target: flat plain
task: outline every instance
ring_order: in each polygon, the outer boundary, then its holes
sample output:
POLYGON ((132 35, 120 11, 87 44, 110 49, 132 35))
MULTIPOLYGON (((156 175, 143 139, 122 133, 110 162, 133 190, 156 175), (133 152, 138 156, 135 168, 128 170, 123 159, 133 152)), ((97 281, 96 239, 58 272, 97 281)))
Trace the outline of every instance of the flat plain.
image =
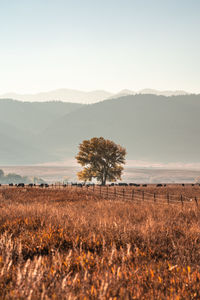
MULTIPOLYGON (((1 187, 0 194, 0 298, 5 299, 200 299, 200 213, 198 203, 188 202, 165 205, 149 201, 124 201, 119 198, 114 199, 103 197, 100 193, 78 188, 55 189, 1 187)), ((153 185, 142 188, 148 193, 184 195, 186 197, 200 199, 200 187, 189 185, 172 185, 164 187, 158 187, 153 185)), ((134 188, 141 191, 142 187, 134 188)), ((129 186, 126 191, 133 188, 129 186)))

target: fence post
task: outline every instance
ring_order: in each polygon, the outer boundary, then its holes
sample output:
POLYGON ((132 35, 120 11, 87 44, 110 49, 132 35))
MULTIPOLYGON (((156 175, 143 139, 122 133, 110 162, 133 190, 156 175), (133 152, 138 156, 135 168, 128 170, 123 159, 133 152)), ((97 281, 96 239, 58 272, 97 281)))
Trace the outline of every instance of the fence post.
POLYGON ((134 188, 132 191, 132 200, 134 200, 134 188))
POLYGON ((197 208, 198 206, 198 200, 196 196, 195 197, 195 201, 197 208))
POLYGON ((170 202, 170 198, 168 193, 167 195, 167 199, 168 205, 170 202))
POLYGON ((180 197, 180 198, 182 206, 183 208, 183 198, 182 193, 180 197))
POLYGON ((125 190, 123 188, 123 201, 125 197, 125 190))
POLYGON ((154 193, 154 202, 156 202, 156 193, 154 193))

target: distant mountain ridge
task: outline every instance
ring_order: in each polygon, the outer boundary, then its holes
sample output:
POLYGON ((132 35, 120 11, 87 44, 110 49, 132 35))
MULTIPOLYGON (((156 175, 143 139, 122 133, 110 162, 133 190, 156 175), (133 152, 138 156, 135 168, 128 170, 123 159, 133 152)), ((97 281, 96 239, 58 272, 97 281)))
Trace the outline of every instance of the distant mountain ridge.
POLYGON ((87 92, 77 90, 67 89, 58 89, 49 92, 45 92, 34 94, 27 94, 7 93, 0 96, 1 99, 8 99, 8 98, 17 100, 22 101, 36 102, 57 101, 69 102, 86 104, 90 104, 95 103, 108 99, 117 98, 123 96, 141 94, 151 94, 167 96, 180 95, 185 95, 189 93, 182 91, 161 91, 150 89, 144 89, 137 92, 125 89, 116 94, 108 92, 103 90, 99 90, 87 92))
POLYGON ((135 95, 123 96, 88 105, 72 103, 66 103, 57 101, 51 102, 32 102, 34 103, 16 101, 8 99, 0 100, 0 165, 11 165, 38 164, 52 162, 59 162, 74 158, 78 150, 78 146, 82 140, 101 136, 113 140, 126 148, 128 153, 127 159, 134 160, 169 163, 175 162, 192 163, 200 163, 200 141, 199 137, 200 127, 200 120, 199 116, 200 106, 200 95, 160 96, 152 94, 137 94, 135 95))
POLYGON ((125 89, 116 94, 111 96, 110 98, 118 98, 124 96, 132 95, 143 94, 148 94, 160 96, 164 96, 168 97, 182 95, 187 95, 190 94, 182 90, 168 91, 169 90, 163 91, 161 91, 153 89, 144 89, 140 90, 137 92, 130 90, 125 89))
POLYGON ((49 92, 45 92, 34 94, 25 94, 9 93, 1 95, 0 94, 0 98, 9 98, 21 101, 38 102, 55 101, 59 101, 76 103, 80 103, 84 104, 93 103, 103 100, 112 96, 112 93, 111 93, 104 91, 99 90, 95 91, 87 92, 77 90, 67 89, 58 89, 49 92))
POLYGON ((66 157, 73 157, 77 151, 79 143, 84 139, 88 139, 94 136, 101 136, 113 140, 127 148, 128 159, 154 161, 158 161, 166 163, 171 162, 200 162, 200 141, 199 137, 200 127, 200 120, 199 116, 200 106, 200 95, 190 95, 166 97, 167 96, 145 95, 136 95, 124 96, 120 98, 108 100, 91 105, 83 107, 61 118, 54 124, 44 131, 42 142, 49 147, 63 159, 66 157), (71 128, 67 132, 66 128, 71 128))
POLYGON ((31 134, 36 134, 42 131, 47 127, 54 121, 67 114, 73 111, 82 107, 82 104, 61 102, 62 101, 40 102, 22 102, 17 100, 7 99, 0 99, 0 121, 8 122, 13 126, 19 129, 27 130, 31 134))
POLYGON ((52 122, 55 122, 62 117, 83 106, 83 104, 56 102, 44 102, 40 103, 36 102, 31 103, 29 102, 22 102, 10 99, 0 99, 0 164, 29 164, 40 163, 57 159, 53 152, 45 146, 43 147, 38 140, 38 134, 50 126, 52 122))

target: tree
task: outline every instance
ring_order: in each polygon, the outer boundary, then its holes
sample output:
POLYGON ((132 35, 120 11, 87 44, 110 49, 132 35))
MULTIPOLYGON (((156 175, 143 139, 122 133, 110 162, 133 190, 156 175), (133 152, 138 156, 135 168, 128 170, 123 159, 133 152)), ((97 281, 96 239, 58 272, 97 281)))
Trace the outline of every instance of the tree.
POLYGON ((76 155, 77 162, 81 164, 85 168, 77 174, 79 179, 86 181, 90 181, 94 178, 101 182, 102 185, 106 185, 106 181, 116 181, 117 179, 121 179, 121 175, 123 170, 122 164, 125 164, 126 149, 114 143, 113 141, 104 139, 103 136, 99 138, 95 137, 89 140, 84 140, 79 146, 79 152, 77 156, 76 155))
POLYGON ((3 178, 4 177, 4 173, 3 170, 0 169, 0 178, 3 178))

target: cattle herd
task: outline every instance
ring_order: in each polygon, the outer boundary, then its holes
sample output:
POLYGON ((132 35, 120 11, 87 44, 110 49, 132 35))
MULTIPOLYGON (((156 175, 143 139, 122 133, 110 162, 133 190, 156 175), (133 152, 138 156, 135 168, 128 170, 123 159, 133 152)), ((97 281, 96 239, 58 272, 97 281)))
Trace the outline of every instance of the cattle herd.
MULTIPOLYGON (((52 184, 42 183, 38 185, 31 183, 27 184, 21 183, 13 184, 15 183, 4 184, 3 186, 16 187, 35 187, 46 188, 55 186, 64 187, 70 186, 81 187, 87 187, 102 186, 101 184, 87 183, 79 183, 75 182, 77 183, 58 184, 52 184)), ((111 184, 107 184, 107 186, 114 187, 114 186, 125 187, 145 187, 155 185, 153 186, 160 187, 165 187, 169 184, 163 183, 164 184, 159 183, 155 184, 147 184, 129 183, 109 183, 111 184)), ((200 184, 199 183, 195 183, 188 184, 186 184, 183 183, 178 185, 185 187, 184 186, 188 185, 195 186, 200 186, 200 184)), ((1 187, 2 185, 3 184, 0 184, 1 187)), ((170 184, 171 186, 171 183, 170 184)))

